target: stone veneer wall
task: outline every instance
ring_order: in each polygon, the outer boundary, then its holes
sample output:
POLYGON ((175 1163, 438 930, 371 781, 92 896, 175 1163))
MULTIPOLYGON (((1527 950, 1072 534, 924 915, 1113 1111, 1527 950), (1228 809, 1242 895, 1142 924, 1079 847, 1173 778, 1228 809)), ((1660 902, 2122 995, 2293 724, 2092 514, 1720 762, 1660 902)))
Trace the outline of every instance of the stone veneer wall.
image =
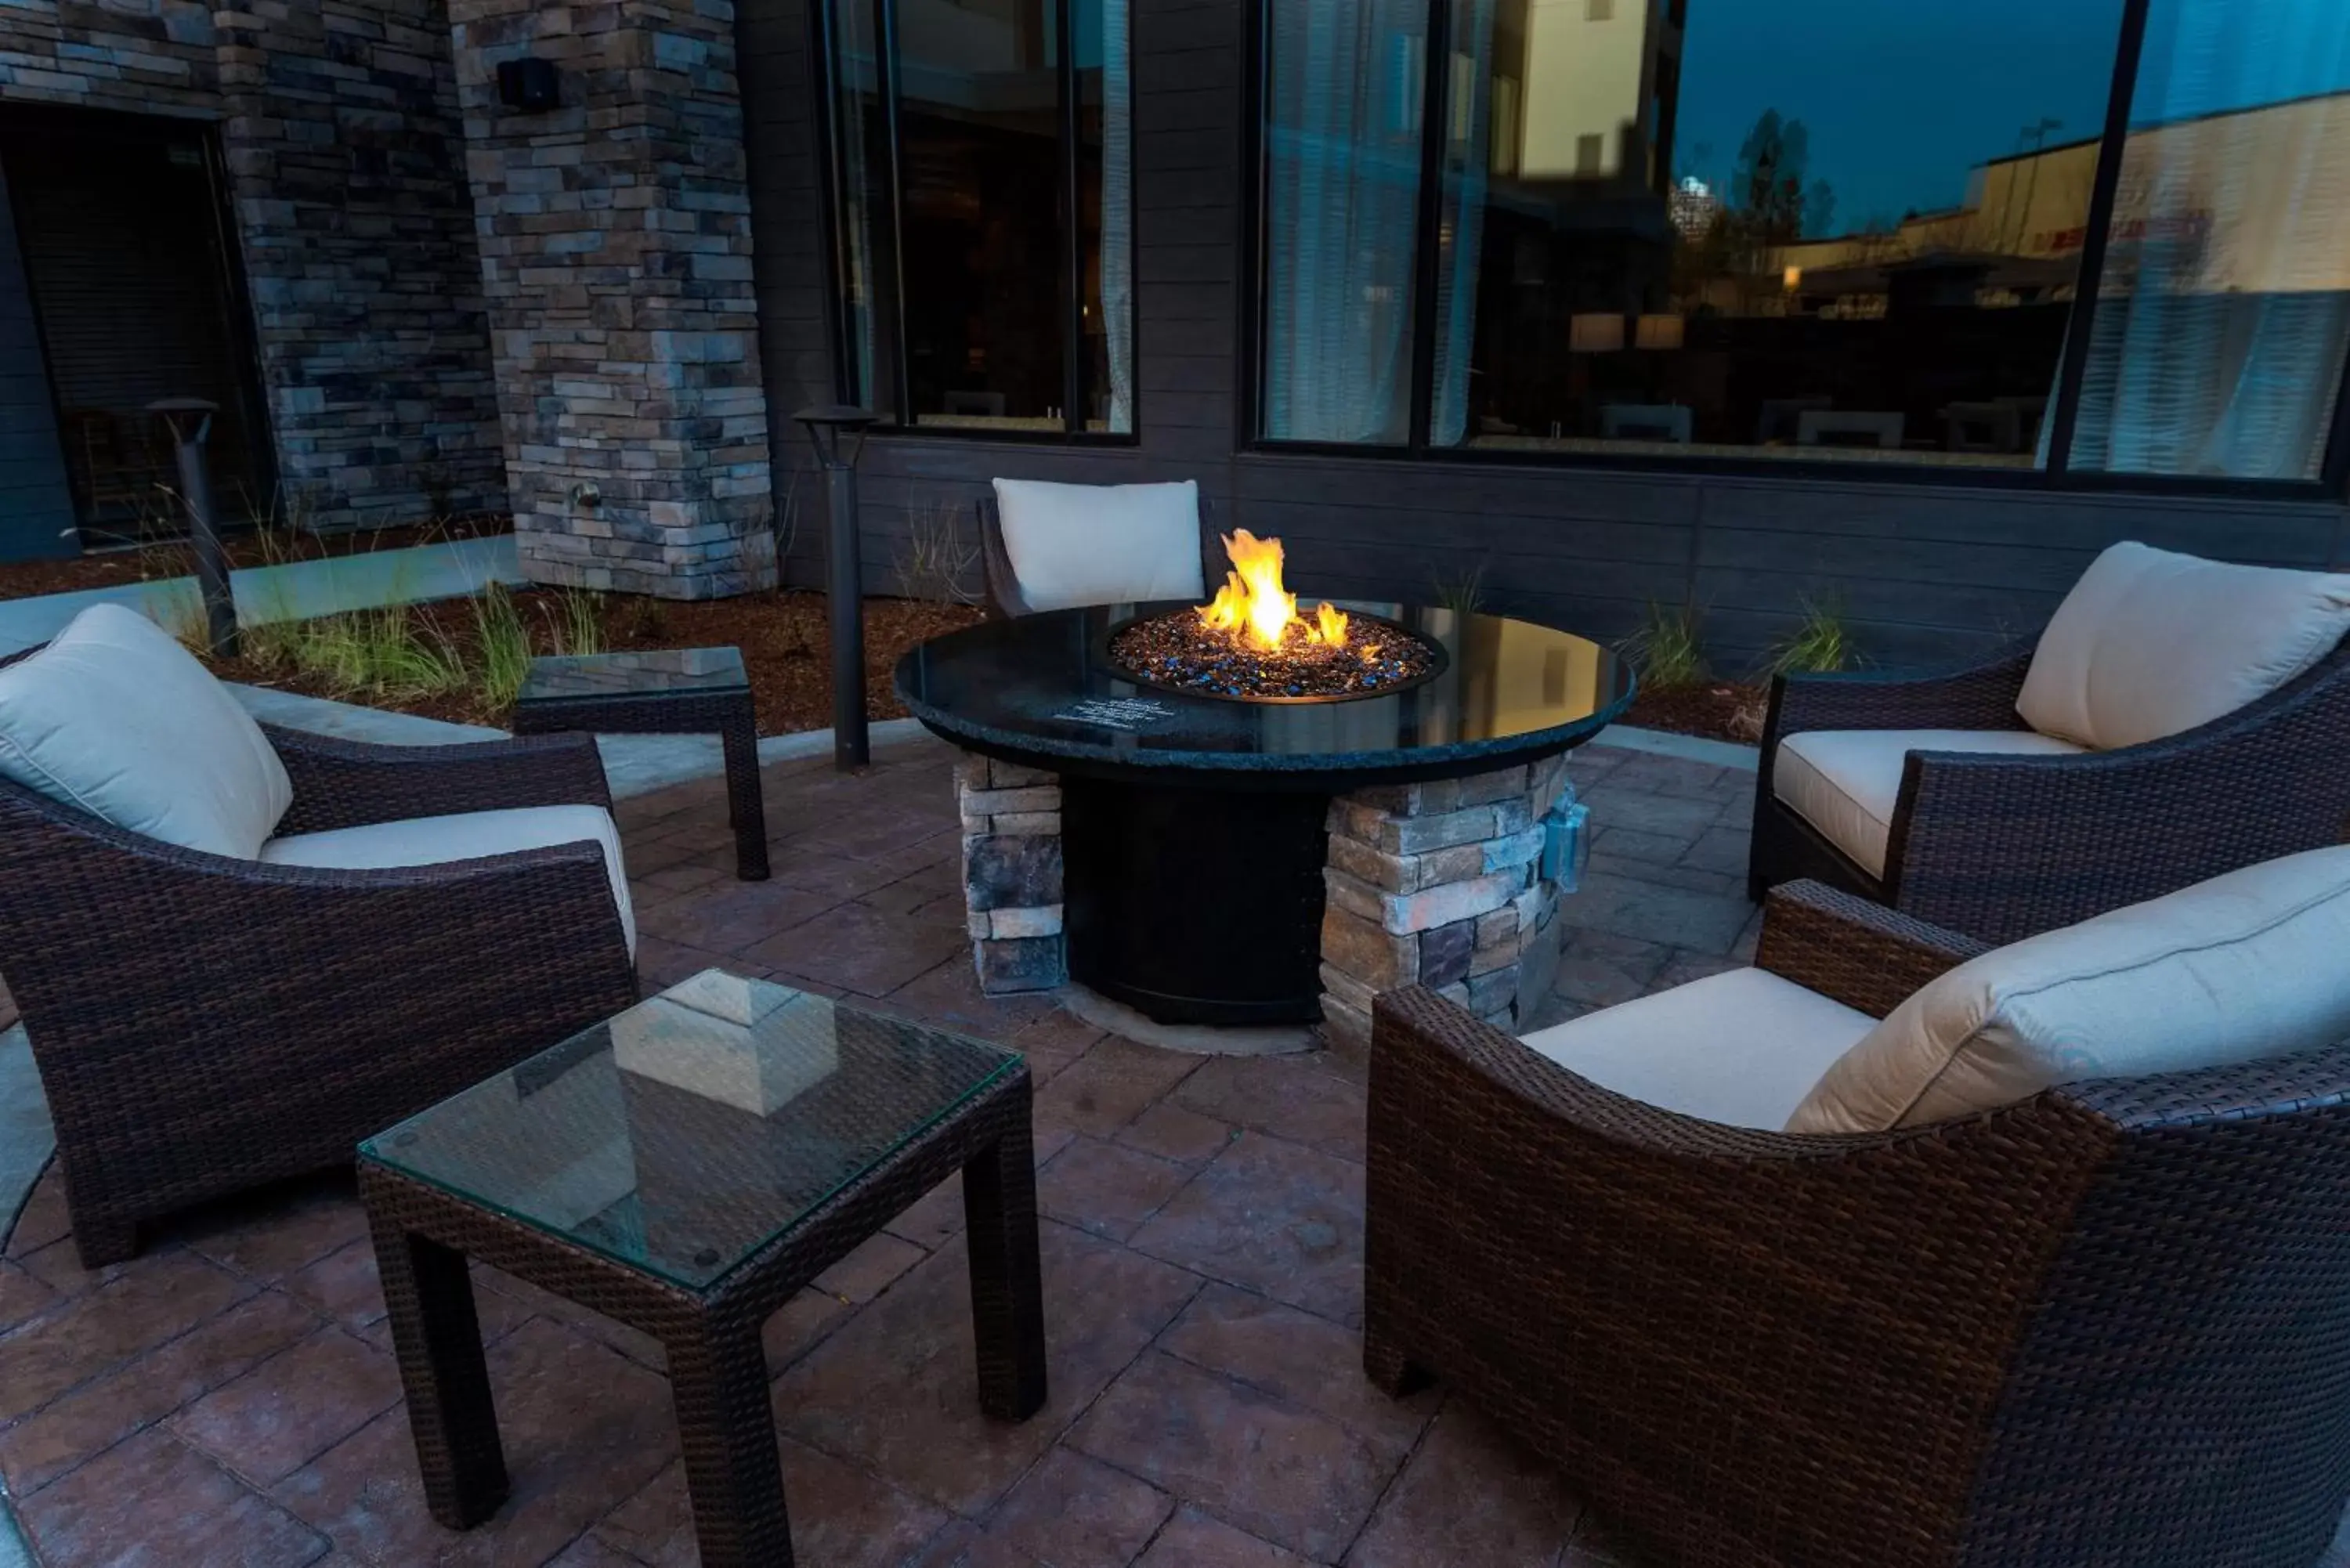
POLYGON ((442 0, 302 0, 221 12, 190 0, 107 0, 104 5, 0 0, 0 99, 204 119, 218 121, 276 443, 283 508, 326 527, 503 509, 506 495, 478 256, 458 155, 455 82, 442 0))
POLYGON ((1053 989, 1066 981, 1064 927, 1061 794, 1057 775, 964 753, 955 776, 962 826, 962 861, 970 932, 982 990, 991 995, 1053 989))
POLYGON ((731 5, 725 0, 542 5, 532 0, 451 0, 450 8, 505 437, 506 464, 522 566, 533 578, 689 598, 736 592, 773 581, 772 501, 765 408, 758 365, 747 185, 731 5), (560 78, 561 106, 550 113, 518 115, 498 101, 495 64, 523 55, 553 62, 560 78))
MULTIPOLYGON (((1329 813, 1321 973, 1326 1034, 1335 1045, 1359 1050, 1368 1045, 1373 997, 1414 982, 1428 986, 1495 1026, 1515 1033, 1551 990, 1557 964, 1559 884, 1542 875, 1547 817, 1567 795, 1564 755, 1455 780, 1363 790, 1333 801, 1329 813)), ((992 995, 1051 989, 1066 981, 1061 792, 1056 775, 966 753, 956 772, 969 926, 982 990, 992 995)))
POLYGON ((1540 875, 1547 815, 1559 804, 1565 786, 1564 755, 1455 780, 1367 789, 1334 801, 1329 816, 1322 949, 1325 1023, 1335 1044, 1367 1046, 1373 997, 1417 982, 1505 1031, 1514 1033, 1550 990, 1556 969, 1558 886, 1540 875))

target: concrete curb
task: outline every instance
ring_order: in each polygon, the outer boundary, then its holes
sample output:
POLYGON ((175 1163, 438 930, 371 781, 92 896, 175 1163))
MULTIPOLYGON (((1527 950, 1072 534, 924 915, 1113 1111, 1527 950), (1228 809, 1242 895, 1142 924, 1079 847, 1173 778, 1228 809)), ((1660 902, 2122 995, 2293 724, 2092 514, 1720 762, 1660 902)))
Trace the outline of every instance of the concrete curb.
MULTIPOLYGON (((447 599, 477 592, 490 580, 523 587, 512 535, 493 535, 316 560, 240 569, 231 575, 240 624, 251 626, 309 618, 348 610, 447 599)), ((48 641, 83 609, 102 602, 123 604, 169 628, 200 618, 201 607, 194 578, 179 576, 0 602, 0 655, 48 641)))
POLYGON ((1752 772, 1759 771, 1760 750, 1754 745, 1726 742, 1618 724, 1602 731, 1589 744, 1615 747, 1752 772))

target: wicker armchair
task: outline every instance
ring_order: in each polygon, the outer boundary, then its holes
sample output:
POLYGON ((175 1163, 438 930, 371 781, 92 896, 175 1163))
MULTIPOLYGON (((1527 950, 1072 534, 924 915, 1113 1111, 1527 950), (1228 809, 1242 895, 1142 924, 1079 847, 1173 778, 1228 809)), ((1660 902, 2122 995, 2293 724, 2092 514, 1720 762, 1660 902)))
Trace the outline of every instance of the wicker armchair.
MULTIPOLYGON (((1712 1568, 2312 1568, 2333 1534, 2350 1478, 2350 1046, 2214 1071, 2073 1085, 1987 1115, 1888 1134, 1825 1137, 1742 1130, 1674 1114, 1607 1091, 1417 988, 1379 1001, 1371 1056, 1365 1333, 1366 1369, 1390 1393, 1435 1374, 1558 1464, 1645 1562, 1712 1568)), ((1813 883, 1773 892, 1757 963, 1874 1016, 1980 945, 1813 883)))
MULTIPOLYGON (((637 981, 600 848, 588 842, 436 866, 351 871, 265 864, 194 852, 118 829, 94 816, 0 780, 0 970, 19 1007, 50 1105, 78 1251, 88 1267, 133 1256, 139 1222, 217 1195, 349 1158, 356 1141, 636 1001, 637 981)), ((359 744, 264 726, 295 784, 294 804, 279 826, 287 835, 494 808, 609 802, 593 738, 573 735, 414 749, 359 744)))
POLYGON ((2152 743, 2070 756, 2018 756, 1951 752, 1911 753, 1893 815, 1883 877, 1872 876, 1775 796, 1773 774, 1783 739, 1810 730, 2026 730, 2014 707, 2033 652, 2027 643, 1973 668, 1923 677, 1870 673, 1782 677, 1773 681, 1755 801, 1748 886, 1757 903, 1773 885, 1811 877, 1999 944, 2180 888, 2242 866, 2343 841, 2350 821, 2350 643, 2275 691, 2212 722, 2152 743))

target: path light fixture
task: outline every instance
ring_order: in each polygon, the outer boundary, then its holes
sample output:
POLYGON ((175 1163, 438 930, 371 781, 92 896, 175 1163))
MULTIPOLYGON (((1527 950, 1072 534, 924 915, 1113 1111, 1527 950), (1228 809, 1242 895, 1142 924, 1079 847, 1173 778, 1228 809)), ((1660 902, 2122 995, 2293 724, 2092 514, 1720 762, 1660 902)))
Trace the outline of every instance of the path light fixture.
POLYGON ((174 440, 182 499, 188 512, 191 541, 204 613, 207 648, 215 657, 234 658, 237 652, 237 624, 228 569, 214 514, 205 450, 217 404, 200 398, 164 399, 147 404, 147 411, 162 417, 174 440))
POLYGON ((806 429, 823 475, 827 515, 827 588, 833 678, 834 745, 836 768, 847 773, 865 767, 870 760, 864 681, 864 636, 856 467, 868 430, 879 421, 871 410, 846 405, 823 405, 802 410, 793 417, 806 429))

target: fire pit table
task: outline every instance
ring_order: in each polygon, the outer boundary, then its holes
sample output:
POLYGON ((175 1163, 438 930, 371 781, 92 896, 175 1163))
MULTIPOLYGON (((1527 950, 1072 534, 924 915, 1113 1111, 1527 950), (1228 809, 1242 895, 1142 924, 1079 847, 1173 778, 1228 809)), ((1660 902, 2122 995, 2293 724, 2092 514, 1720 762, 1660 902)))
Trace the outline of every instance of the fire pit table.
POLYGON ((1564 825, 1573 803, 1563 760, 1628 706, 1636 685, 1628 666, 1599 643, 1521 619, 1399 604, 1343 603, 1271 632, 1274 660, 1248 659, 1246 589, 1238 572, 1214 607, 1110 605, 993 621, 942 636, 910 652, 895 669, 896 691, 915 717, 967 753, 958 774, 970 925, 982 983, 990 993, 1052 988, 1071 978, 1163 1023, 1259 1024, 1322 1021, 1341 1040, 1367 1039, 1370 997, 1399 984, 1425 983, 1504 1026, 1529 1012, 1552 982, 1564 825), (1233 658, 1191 634, 1201 628, 1231 635, 1233 658), (1315 680, 1359 688, 1326 697, 1305 690, 1315 680), (1356 662, 1332 659, 1320 647, 1327 637, 1356 662), (1320 660, 1336 675, 1297 674, 1320 660))

